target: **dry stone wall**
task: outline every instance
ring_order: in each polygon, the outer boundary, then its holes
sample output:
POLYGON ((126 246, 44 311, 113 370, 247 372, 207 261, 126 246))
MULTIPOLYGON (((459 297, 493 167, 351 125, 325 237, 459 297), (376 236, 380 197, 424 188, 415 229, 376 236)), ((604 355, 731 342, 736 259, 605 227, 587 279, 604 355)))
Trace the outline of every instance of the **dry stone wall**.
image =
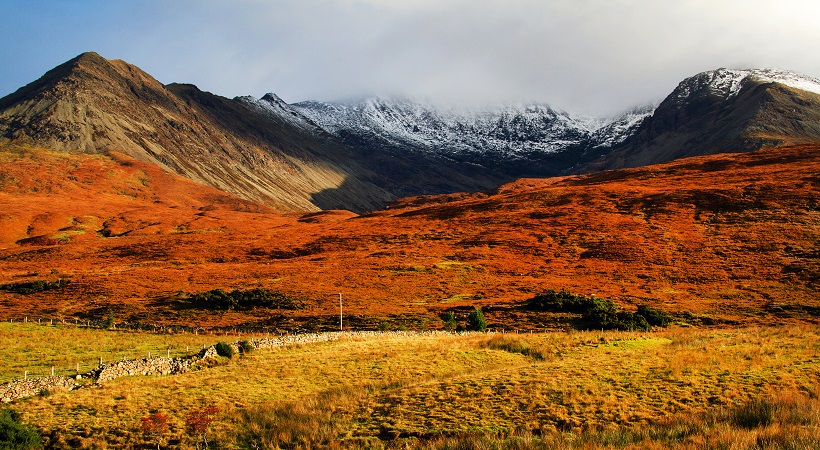
POLYGON ((45 377, 17 380, 0 385, 0 400, 4 403, 8 403, 16 399, 34 396, 46 392, 56 390, 72 390, 78 387, 76 382, 72 377, 58 376, 45 377))
MULTIPOLYGON (((77 375, 76 379, 71 377, 57 376, 26 379, 0 384, 0 401, 7 403, 17 399, 34 396, 44 392, 60 389, 72 390, 109 381, 123 376, 152 375, 168 375, 185 373, 191 371, 196 362, 205 359, 218 357, 215 346, 211 346, 190 357, 172 358, 157 357, 134 360, 126 360, 102 365, 87 373, 77 375), (92 379, 93 383, 82 385, 77 383, 77 379, 92 379)), ((410 337, 443 333, 438 331, 424 332, 399 332, 352 331, 349 332, 298 334, 247 340, 251 347, 257 349, 266 349, 296 345, 304 345, 322 342, 338 341, 344 339, 358 340, 376 337, 410 337)), ((236 355, 242 351, 239 341, 230 344, 236 355)))

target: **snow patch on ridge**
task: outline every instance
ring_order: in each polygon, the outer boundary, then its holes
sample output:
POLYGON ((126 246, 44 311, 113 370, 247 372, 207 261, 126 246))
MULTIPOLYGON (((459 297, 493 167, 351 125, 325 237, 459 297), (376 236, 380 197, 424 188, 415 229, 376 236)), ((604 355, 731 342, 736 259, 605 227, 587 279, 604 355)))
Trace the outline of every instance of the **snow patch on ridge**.
POLYGON ((354 103, 301 102, 291 106, 329 132, 335 134, 351 134, 373 138, 399 145, 407 145, 422 150, 443 154, 459 154, 463 153, 494 154, 508 158, 518 158, 533 152, 551 153, 561 151, 585 141, 596 131, 610 122, 601 119, 583 116, 573 116, 544 104, 533 103, 508 105, 495 109, 474 110, 466 109, 444 109, 425 102, 405 99, 370 98, 354 103))
POLYGON ((776 82, 797 89, 820 94, 820 80, 787 70, 772 68, 737 70, 721 68, 713 71, 708 71, 689 78, 680 83, 673 95, 678 99, 684 99, 700 89, 708 88, 713 92, 723 96, 728 99, 736 96, 749 80, 767 83, 776 82))

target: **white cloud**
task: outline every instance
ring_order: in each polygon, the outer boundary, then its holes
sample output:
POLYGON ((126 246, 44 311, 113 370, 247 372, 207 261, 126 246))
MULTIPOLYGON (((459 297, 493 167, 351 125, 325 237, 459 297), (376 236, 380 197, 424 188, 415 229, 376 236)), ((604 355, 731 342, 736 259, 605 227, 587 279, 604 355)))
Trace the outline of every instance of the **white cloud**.
POLYGON ((125 59, 142 67, 162 81, 191 82, 213 92, 228 96, 275 92, 289 101, 337 99, 369 93, 399 93, 416 96, 486 101, 517 100, 544 101, 574 112, 608 114, 637 104, 662 99, 684 77, 721 66, 738 68, 776 66, 820 77, 820 59, 813 57, 820 33, 814 22, 820 14, 816 1, 785 0, 775 3, 759 0, 686 1, 640 0, 236 0, 229 2, 213 0, 133 1, 125 15, 98 18, 73 33, 57 30, 70 46, 72 38, 83 45, 99 41, 100 48, 81 48, 76 52, 95 49, 107 57, 125 59), (107 20, 108 27, 99 27, 100 20, 107 20))

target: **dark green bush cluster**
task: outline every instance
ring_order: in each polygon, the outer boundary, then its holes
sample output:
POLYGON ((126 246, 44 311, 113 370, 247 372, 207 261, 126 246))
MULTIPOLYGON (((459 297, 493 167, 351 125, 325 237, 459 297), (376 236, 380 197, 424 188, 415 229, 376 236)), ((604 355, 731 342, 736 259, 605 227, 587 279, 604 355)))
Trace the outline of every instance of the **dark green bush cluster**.
POLYGON ((10 409, 0 410, 0 448, 5 449, 17 449, 21 450, 28 449, 39 449, 43 448, 42 437, 34 427, 20 423, 19 413, 10 409))
POLYGON ((39 280, 6 284, 0 285, 0 290, 21 294, 30 294, 44 291, 61 288, 69 284, 69 280, 65 279, 60 279, 56 281, 51 281, 39 280))
POLYGON ((602 329, 648 330, 653 326, 666 327, 671 321, 669 315, 658 309, 645 305, 641 305, 636 313, 621 311, 612 301, 592 296, 588 297, 573 294, 563 289, 559 292, 551 290, 538 294, 528 302, 531 307, 538 310, 554 312, 568 312, 581 314, 582 318, 591 328, 602 329))
POLYGON ((230 358, 234 356, 234 351, 232 347, 224 341, 220 341, 215 345, 215 349, 218 355, 224 357, 230 358))
POLYGON ((529 305, 535 309, 544 311, 557 312, 564 312, 583 313, 588 309, 593 298, 575 295, 563 288, 559 293, 551 289, 538 294, 529 301, 529 305))
POLYGON ((293 310, 303 309, 305 306, 303 301, 295 297, 261 288, 256 288, 249 290, 235 290, 228 292, 218 289, 191 295, 186 299, 193 307, 205 309, 226 310, 241 310, 257 307, 293 310))
POLYGON ((638 306, 637 314, 643 316, 650 325, 664 327, 668 326, 672 320, 670 316, 664 311, 645 305, 638 306))

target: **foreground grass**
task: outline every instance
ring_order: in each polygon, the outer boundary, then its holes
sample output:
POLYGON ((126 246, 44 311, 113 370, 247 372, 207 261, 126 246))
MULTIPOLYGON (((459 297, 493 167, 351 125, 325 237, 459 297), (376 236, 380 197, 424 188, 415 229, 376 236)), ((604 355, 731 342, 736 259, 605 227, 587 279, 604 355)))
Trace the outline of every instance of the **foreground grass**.
POLYGON ((204 436, 186 431, 185 419, 206 406, 218 409, 206 438, 222 448, 372 448, 413 446, 435 449, 477 448, 820 448, 820 328, 793 326, 780 328, 716 330, 680 330, 657 333, 574 332, 541 335, 387 336, 363 340, 350 338, 333 342, 254 352, 202 371, 170 377, 138 377, 118 379, 100 388, 37 397, 13 405, 27 422, 35 424, 56 448, 138 448, 150 446, 193 448, 204 436), (169 416, 167 430, 156 436, 140 431, 141 418, 158 411, 169 416))

